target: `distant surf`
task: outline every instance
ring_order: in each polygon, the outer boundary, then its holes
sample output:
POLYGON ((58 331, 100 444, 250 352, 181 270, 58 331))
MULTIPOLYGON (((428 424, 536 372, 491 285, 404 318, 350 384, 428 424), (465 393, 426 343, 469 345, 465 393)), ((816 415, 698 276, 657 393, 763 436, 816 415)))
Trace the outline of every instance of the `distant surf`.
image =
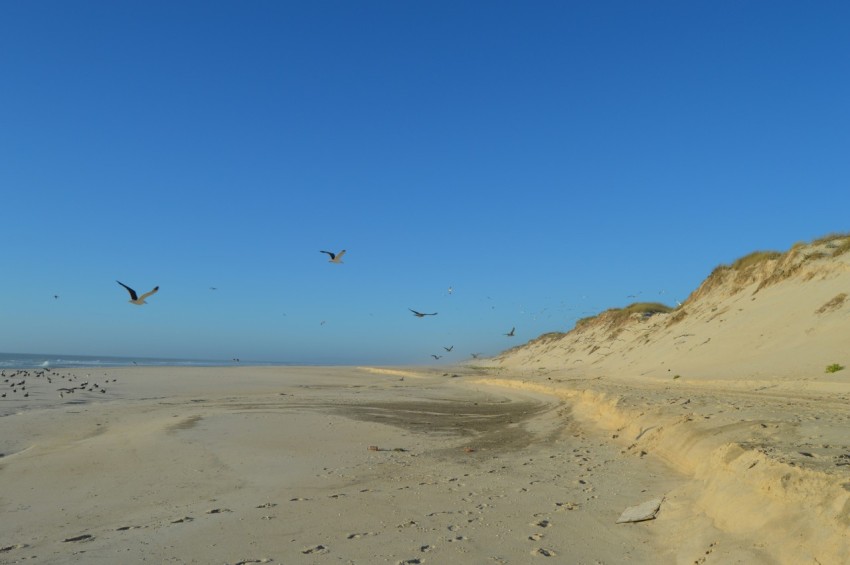
POLYGON ((285 363, 270 363, 236 362, 232 360, 212 360, 138 357, 98 356, 19 353, 0 353, 0 368, 13 369, 94 367, 165 366, 191 366, 206 367, 242 365, 282 365, 285 363))

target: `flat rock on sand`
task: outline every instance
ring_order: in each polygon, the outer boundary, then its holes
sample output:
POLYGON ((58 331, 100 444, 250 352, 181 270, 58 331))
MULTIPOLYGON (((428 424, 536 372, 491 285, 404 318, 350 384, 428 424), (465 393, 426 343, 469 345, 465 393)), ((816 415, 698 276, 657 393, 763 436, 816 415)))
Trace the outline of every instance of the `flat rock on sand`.
POLYGON ((630 507, 624 510, 615 523, 639 522, 654 519, 660 508, 663 498, 655 498, 639 505, 630 507))

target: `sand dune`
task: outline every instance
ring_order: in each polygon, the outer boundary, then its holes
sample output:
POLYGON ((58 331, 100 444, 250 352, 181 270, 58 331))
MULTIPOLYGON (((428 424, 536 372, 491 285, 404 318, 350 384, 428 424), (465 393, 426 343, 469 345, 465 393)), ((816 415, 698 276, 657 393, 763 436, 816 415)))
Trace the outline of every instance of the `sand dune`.
MULTIPOLYGON (((582 322, 571 333, 546 335, 477 366, 486 383, 561 396, 572 404, 574 417, 608 431, 610 438, 636 457, 658 457, 690 480, 669 496, 691 507, 691 515, 758 550, 771 563, 850 563, 850 435, 850 369, 826 372, 827 365, 850 366, 847 338, 850 331, 850 253, 846 253, 850 238, 836 237, 796 247, 782 255, 757 254, 715 271, 679 308, 668 313, 644 314, 613 310, 582 322)), ((672 513, 660 513, 658 522, 663 524, 672 513)))

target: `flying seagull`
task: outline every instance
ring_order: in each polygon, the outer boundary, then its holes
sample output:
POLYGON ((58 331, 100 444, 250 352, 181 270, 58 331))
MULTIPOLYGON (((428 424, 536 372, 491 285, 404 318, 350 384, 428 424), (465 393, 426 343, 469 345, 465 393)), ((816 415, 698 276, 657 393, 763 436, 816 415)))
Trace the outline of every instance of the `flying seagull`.
POLYGON ((447 352, 451 352, 452 351, 454 346, 453 345, 448 347, 443 346, 443 347, 447 352))
POLYGON ((422 313, 409 308, 409 309, 416 317, 420 317, 421 318, 425 316, 433 316, 438 314, 436 313, 422 313))
POLYGON ((336 263, 342 263, 342 258, 346 251, 347 250, 343 250, 338 253, 334 253, 327 251, 319 251, 326 254, 330 256, 329 262, 336 263))
POLYGON ((145 299, 155 293, 159 290, 158 286, 155 287, 150 291, 144 294, 139 297, 135 290, 124 284, 116 280, 117 283, 125 288, 129 292, 131 299, 128 301, 136 305, 141 305, 146 304, 145 299))
POLYGON ((440 355, 432 354, 430 355, 434 358, 436 359, 434 360, 438 360, 442 357, 440 355))
POLYGON ((515 327, 513 327, 509 333, 503 334, 506 336, 510 337, 514 337, 515 333, 515 327))

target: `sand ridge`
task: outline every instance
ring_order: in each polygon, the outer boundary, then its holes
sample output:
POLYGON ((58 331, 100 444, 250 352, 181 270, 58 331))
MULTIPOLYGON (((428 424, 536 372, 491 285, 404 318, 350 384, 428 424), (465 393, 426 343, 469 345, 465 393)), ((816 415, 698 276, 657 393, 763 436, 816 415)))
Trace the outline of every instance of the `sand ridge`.
MULTIPOLYGON (((846 345, 850 324, 850 237, 846 233, 795 246, 786 253, 753 253, 729 265, 718 267, 682 304, 668 312, 661 306, 643 303, 606 311, 581 321, 568 333, 549 333, 491 359, 469 364, 482 383, 522 390, 534 390, 563 398, 571 404, 573 418, 602 429, 628 453, 640 458, 658 457, 690 480, 668 497, 666 507, 680 503, 727 535, 759 548, 771 563, 846 563, 850 552, 850 442, 846 433, 850 422, 850 359, 846 345)), ((664 523, 673 513, 662 510, 657 521, 664 523)), ((715 560, 718 545, 711 546, 715 560)))
POLYGON ((687 501, 695 515, 702 514, 725 533, 763 547, 773 563, 842 563, 850 553, 850 542, 845 534, 850 524, 850 453, 845 433, 850 419, 850 397, 812 396, 804 400, 784 394, 763 396, 701 386, 638 386, 595 379, 576 386, 576 382, 543 384, 515 379, 482 378, 482 384, 538 391, 568 399, 577 420, 605 429, 610 438, 635 457, 657 456, 691 480, 669 495, 687 501))

